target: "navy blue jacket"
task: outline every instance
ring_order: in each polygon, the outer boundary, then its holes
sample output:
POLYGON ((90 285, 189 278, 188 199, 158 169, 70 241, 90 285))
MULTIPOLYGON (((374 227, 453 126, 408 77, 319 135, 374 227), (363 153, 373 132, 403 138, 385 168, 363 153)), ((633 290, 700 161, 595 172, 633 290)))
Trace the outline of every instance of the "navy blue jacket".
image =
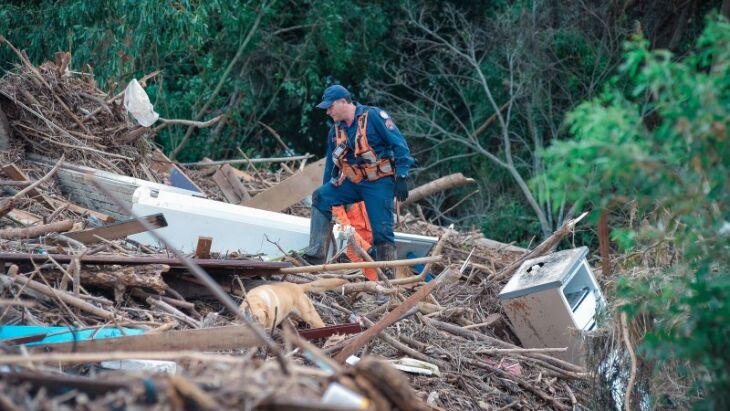
MULTIPOLYGON (((378 159, 385 158, 394 160, 396 176, 406 177, 414 161, 406 141, 388 114, 379 108, 362 105, 357 102, 354 121, 349 126, 343 121, 338 125, 347 132, 349 149, 345 159, 352 165, 362 164, 363 160, 354 156, 354 144, 358 126, 358 118, 368 109, 366 133, 369 145, 375 152, 378 159)), ((323 182, 327 183, 332 178, 332 171, 335 165, 332 156, 336 140, 334 123, 329 130, 326 160, 323 182)))

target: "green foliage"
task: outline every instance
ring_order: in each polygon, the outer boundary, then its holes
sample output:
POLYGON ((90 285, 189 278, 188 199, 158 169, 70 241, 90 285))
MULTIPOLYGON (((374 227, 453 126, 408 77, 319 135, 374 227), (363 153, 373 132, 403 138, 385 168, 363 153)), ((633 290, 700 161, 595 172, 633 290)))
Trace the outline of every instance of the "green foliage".
POLYGON ((659 365, 686 360, 695 367, 685 381, 696 381, 691 394, 705 397, 694 405, 699 409, 728 409, 730 405, 730 352, 726 349, 730 336, 730 175, 730 137, 727 126, 730 122, 730 25, 726 19, 713 17, 698 40, 695 52, 679 60, 666 50, 650 51, 648 41, 640 37, 627 44, 621 73, 599 97, 582 104, 569 114, 567 120, 574 139, 554 143, 544 153, 548 166, 544 180, 573 200, 584 198, 599 209, 635 206, 641 228, 630 225, 614 227, 612 238, 628 251, 661 244, 676 253, 677 259, 666 263, 666 274, 641 279, 623 278, 618 293, 630 303, 625 306, 629 314, 649 316, 653 325, 640 348, 645 359, 658 361, 659 365), (630 86, 627 93, 616 86, 625 81, 630 86))
MULTIPOLYGON (((338 82, 348 87, 360 102, 380 105, 393 114, 424 169, 415 184, 457 171, 478 179, 489 194, 479 194, 440 217, 442 222, 481 226, 505 241, 529 242, 538 232, 534 231, 535 213, 510 174, 469 148, 443 137, 448 132, 459 138, 478 129, 477 143, 501 158, 505 153, 498 122, 479 128, 495 113, 472 69, 427 38, 417 41, 419 34, 407 20, 408 10, 426 19, 444 36, 470 36, 480 68, 498 107, 512 100, 508 121, 512 155, 518 173, 528 179, 544 167, 534 153, 552 139, 568 137, 562 125, 565 113, 596 92, 618 62, 618 45, 635 17, 643 23, 643 16, 622 9, 621 2, 549 2, 490 0, 468 1, 398 0, 389 2, 317 0, 243 0, 221 1, 126 0, 6 1, 0 3, 0 33, 29 55, 35 65, 51 59, 56 51, 72 51, 71 70, 93 73, 102 90, 118 93, 131 78, 162 70, 145 88, 163 118, 193 118, 209 103, 199 119, 206 120, 225 113, 227 121, 219 127, 195 130, 177 160, 192 161, 206 156, 217 159, 239 156, 238 148, 257 156, 280 156, 285 150, 260 123, 273 127, 294 152, 322 155, 328 119, 322 111, 313 109, 326 85, 338 82), (262 19, 240 58, 235 62, 216 97, 212 94, 258 16, 262 19), (417 112, 403 102, 412 102, 440 127, 418 127, 408 120, 417 112), (500 223, 503 212, 519 221, 520 228, 500 223), (444 105, 431 108, 420 93, 437 97, 444 105), (391 95, 377 95, 387 87, 391 95), (482 225, 484 210, 490 214, 482 225)), ((537 184, 534 190, 552 228, 559 224, 570 204, 552 205, 549 201, 561 199, 548 186, 537 184)), ((168 154, 183 138, 188 128, 170 125, 155 137, 168 154)), ((0 47, 0 70, 10 69, 17 59, 7 47, 0 47)), ((626 118, 617 110, 614 116, 639 122, 644 112, 626 118)), ((692 27, 699 26, 697 12, 688 12, 692 27)), ((446 203, 455 204, 458 193, 454 190, 446 203)), ((694 38, 692 29, 686 29, 682 37, 694 38)), ((426 210, 427 216, 439 215, 439 210, 426 210)))
POLYGON ((530 243, 534 244, 537 240, 536 233, 540 233, 540 223, 532 214, 524 202, 519 199, 512 199, 507 196, 502 196, 497 199, 495 204, 490 208, 491 212, 483 217, 481 224, 481 231, 489 238, 494 239, 499 241, 510 242, 514 239, 525 239, 515 244, 526 248, 530 243))

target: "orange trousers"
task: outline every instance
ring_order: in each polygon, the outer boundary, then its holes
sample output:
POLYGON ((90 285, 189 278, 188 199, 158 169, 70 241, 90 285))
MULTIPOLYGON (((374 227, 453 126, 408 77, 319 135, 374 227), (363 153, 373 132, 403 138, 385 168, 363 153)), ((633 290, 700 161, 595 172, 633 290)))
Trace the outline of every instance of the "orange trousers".
MULTIPOLYGON (((332 208, 333 216, 342 227, 351 226, 355 229, 355 240, 359 247, 367 252, 371 247, 373 240, 373 235, 372 230, 365 206, 363 201, 347 206, 336 206, 332 208)), ((352 262, 360 262, 365 261, 349 245, 345 253, 352 262)), ((362 272, 370 281, 378 281, 377 271, 372 268, 365 268, 362 272)))

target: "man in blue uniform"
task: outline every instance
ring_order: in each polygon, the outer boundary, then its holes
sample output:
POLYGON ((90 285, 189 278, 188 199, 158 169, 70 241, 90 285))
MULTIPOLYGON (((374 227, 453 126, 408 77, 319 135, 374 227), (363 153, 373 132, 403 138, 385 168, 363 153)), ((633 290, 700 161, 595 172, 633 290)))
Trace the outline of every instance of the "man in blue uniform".
MULTIPOLYGON (((407 174, 414 162, 407 144, 388 113, 383 110, 353 102, 350 92, 338 84, 325 89, 322 102, 316 107, 327 110, 327 114, 334 122, 328 133, 326 161, 323 184, 312 195, 312 215, 310 229, 310 245, 303 256, 310 262, 317 265, 325 260, 331 228, 331 207, 364 201, 373 232, 373 241, 377 260, 383 261, 396 259, 395 240, 393 230, 394 197, 401 202, 407 199, 408 193, 407 174)), ((392 271, 387 270, 388 275, 392 277, 392 271)))

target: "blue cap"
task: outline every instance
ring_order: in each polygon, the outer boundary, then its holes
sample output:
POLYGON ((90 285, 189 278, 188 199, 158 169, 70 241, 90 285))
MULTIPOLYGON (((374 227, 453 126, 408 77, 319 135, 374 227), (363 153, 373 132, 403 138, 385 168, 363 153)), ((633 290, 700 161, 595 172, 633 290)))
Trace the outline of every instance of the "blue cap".
POLYGON ((332 85, 325 90, 322 98, 322 102, 317 105, 317 107, 322 109, 326 109, 330 107, 334 101, 344 98, 349 98, 351 95, 347 89, 340 85, 332 85))

